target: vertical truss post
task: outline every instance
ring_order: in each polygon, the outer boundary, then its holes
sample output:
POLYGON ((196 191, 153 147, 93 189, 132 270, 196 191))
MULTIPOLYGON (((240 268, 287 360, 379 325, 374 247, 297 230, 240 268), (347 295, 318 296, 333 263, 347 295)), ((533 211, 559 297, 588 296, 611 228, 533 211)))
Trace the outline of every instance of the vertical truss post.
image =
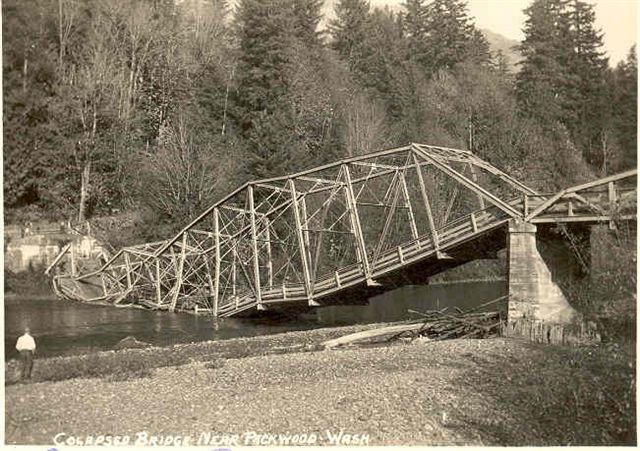
MULTIPOLYGON (((232 276, 231 274, 232 282, 232 296, 235 297, 237 296, 237 273, 236 275, 237 269, 237 254, 236 250, 232 248, 232 276)), ((231 243, 234 248, 237 244, 237 239, 231 243)))
POLYGON ((176 274, 176 280, 172 297, 171 305, 169 310, 173 312, 175 309, 180 290, 182 285, 184 264, 186 257, 186 250, 187 232, 185 231, 182 238, 182 247, 180 257, 176 274))
POLYGON ((254 189, 253 185, 249 184, 248 189, 248 195, 250 218, 251 237, 253 254, 253 261, 254 283, 256 299, 258 309, 262 309, 264 306, 262 305, 260 271, 259 262, 259 253, 257 237, 256 217, 254 197, 254 189))
MULTIPOLYGON (((390 227, 395 213, 396 213, 401 186, 399 174, 397 170, 392 182, 393 188, 390 186, 388 191, 390 196, 393 196, 388 214, 386 215, 384 225, 377 245, 373 257, 373 261, 377 261, 377 260, 382 249, 390 227)), ((388 201, 388 196, 385 196, 385 205, 388 201)))
POLYGON ((365 244, 361 226, 357 209, 356 200, 354 193, 348 164, 342 164, 342 169, 346 183, 345 186, 346 198, 350 216, 353 232, 355 236, 357 252, 365 276, 368 284, 375 284, 371 277, 371 273, 365 244))
POLYGON ((413 157, 414 164, 417 174, 424 205, 428 221, 429 229, 432 237, 432 241, 436 252, 439 252, 439 244, 438 235, 435 226, 428 195, 425 184, 421 168, 417 157, 414 152, 413 157))
POLYGON ((160 271, 160 258, 158 255, 155 259, 156 282, 156 289, 157 305, 160 306, 162 302, 161 290, 160 271))
POLYGON ((270 222, 268 217, 264 216, 263 220, 265 228, 265 235, 267 258, 268 284, 270 290, 273 288, 273 270, 272 253, 270 235, 270 222))
POLYGON ((472 229, 474 233, 477 233, 478 230, 477 223, 475 216, 475 212, 472 212, 470 216, 471 226, 472 224, 472 229))
MULTIPOLYGON (((309 263, 307 259, 306 241, 304 236, 303 227, 303 222, 300 215, 298 196, 296 189, 294 179, 289 179, 288 183, 292 198, 293 204, 293 209, 296 233, 298 242, 302 265, 305 291, 309 305, 319 305, 313 299, 313 291, 311 277, 309 269, 309 263)), ((305 214, 304 223, 306 223, 307 219, 305 214)))
MULTIPOLYGON (((213 309, 213 314, 216 318, 218 315, 219 304, 220 280, 220 267, 221 263, 220 252, 220 237, 219 214, 218 208, 215 208, 213 212, 214 222, 214 236, 215 258, 214 290, 213 309)), ((235 272, 235 267, 233 269, 235 272)))
POLYGON ((210 299, 212 299, 214 295, 215 291, 215 286, 213 280, 211 268, 208 255, 205 253, 201 254, 205 261, 207 281, 209 288, 209 296, 206 302, 210 305, 210 299))
POLYGON ((415 218, 412 208, 407 185, 403 170, 400 174, 400 179, 402 186, 403 197, 405 198, 405 207, 407 208, 408 216, 410 224, 412 236, 414 240, 418 239, 419 235, 415 218))
POLYGON ((76 264, 74 245, 73 241, 70 247, 70 256, 71 276, 75 276, 77 271, 76 264))
POLYGON ((609 181, 607 185, 608 189, 608 207, 610 220, 609 221, 609 229, 612 230, 616 229, 616 223, 611 219, 613 215, 616 210, 617 199, 615 186, 613 181, 609 181))
MULTIPOLYGON (((314 259, 312 267, 314 281, 317 274, 320 258, 323 242, 324 236, 325 236, 323 232, 319 232, 317 237, 315 249, 314 259)), ((338 187, 332 188, 327 201, 325 207, 321 206, 322 212, 319 222, 322 225, 324 225, 330 206, 330 202, 334 196, 341 189, 338 187)))
POLYGON ((124 256, 126 272, 127 288, 130 289, 132 288, 131 269, 131 267, 129 255, 127 252, 124 252, 124 256))
POLYGON ((101 284, 103 291, 103 295, 106 296, 107 296, 107 289, 105 281, 105 274, 101 272, 100 277, 101 284))
MULTIPOLYGON (((310 234, 308 230, 308 217, 307 210, 306 199, 303 195, 300 200, 301 212, 302 220, 303 218, 302 224, 303 234, 305 241, 305 245, 306 251, 310 253, 310 234)), ((310 259, 310 254, 309 257, 310 259)))

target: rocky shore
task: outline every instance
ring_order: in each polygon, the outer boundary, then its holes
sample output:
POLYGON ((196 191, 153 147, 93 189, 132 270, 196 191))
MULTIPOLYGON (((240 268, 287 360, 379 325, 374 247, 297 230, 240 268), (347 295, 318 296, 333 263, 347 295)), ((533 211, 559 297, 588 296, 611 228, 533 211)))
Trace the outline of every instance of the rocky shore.
MULTIPOLYGON (((628 365, 624 352, 590 348, 569 348, 535 345, 513 339, 498 339, 427 341, 372 347, 320 351, 279 353, 249 352, 244 358, 194 359, 189 363, 152 369, 123 378, 93 377, 6 386, 5 395, 6 443, 68 446, 83 444, 126 444, 139 446, 157 444, 225 446, 306 444, 311 445, 510 445, 635 444, 635 406, 624 404, 635 401, 635 368, 628 365)), ((294 342, 303 346, 321 339, 318 330, 283 334, 277 340, 291 349, 294 342)), ((252 350, 267 337, 245 339, 244 347, 252 350)), ((325 330, 322 338, 337 334, 325 330)), ((147 352, 138 349, 125 352, 147 352)))

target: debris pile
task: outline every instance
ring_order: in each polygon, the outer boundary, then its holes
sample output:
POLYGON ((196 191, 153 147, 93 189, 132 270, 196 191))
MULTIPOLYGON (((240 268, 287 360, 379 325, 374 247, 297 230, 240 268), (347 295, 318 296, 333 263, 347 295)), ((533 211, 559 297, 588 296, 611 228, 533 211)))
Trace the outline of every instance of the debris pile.
POLYGON ((500 310, 483 312, 478 311, 506 300, 507 295, 480 305, 466 312, 456 307, 454 308, 455 312, 449 312, 449 307, 439 310, 432 310, 421 312, 409 309, 409 313, 419 315, 421 319, 408 321, 403 323, 365 331, 327 341, 322 344, 325 349, 330 349, 338 346, 378 342, 382 340, 387 342, 399 339, 413 340, 419 337, 428 340, 440 340, 458 338, 485 338, 496 336, 500 333, 500 326, 502 322, 503 314, 500 310))
POLYGON ((422 326, 418 329, 411 332, 413 338, 420 336, 424 336, 435 340, 439 340, 455 338, 486 338, 498 334, 501 320, 500 313, 496 311, 479 313, 469 313, 459 312, 456 314, 448 314, 445 309, 438 311, 431 311, 423 312, 409 311, 422 316, 422 326))

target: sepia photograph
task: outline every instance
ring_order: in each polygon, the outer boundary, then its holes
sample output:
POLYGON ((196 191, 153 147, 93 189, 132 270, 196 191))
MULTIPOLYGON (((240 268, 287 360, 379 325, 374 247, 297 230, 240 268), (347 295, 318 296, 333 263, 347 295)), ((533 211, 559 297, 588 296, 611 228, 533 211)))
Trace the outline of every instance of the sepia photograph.
POLYGON ((78 446, 189 447, 226 451, 252 446, 637 446, 636 390, 637 272, 637 0, 2 0, 4 419, 3 445, 56 451, 78 446))

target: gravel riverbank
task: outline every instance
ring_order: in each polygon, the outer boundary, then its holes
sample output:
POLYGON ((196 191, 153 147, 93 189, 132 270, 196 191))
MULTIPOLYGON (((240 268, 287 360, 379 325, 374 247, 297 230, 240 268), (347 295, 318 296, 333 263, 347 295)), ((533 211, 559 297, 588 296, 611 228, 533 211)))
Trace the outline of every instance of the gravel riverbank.
MULTIPOLYGON (((160 367, 181 365, 198 361, 206 361, 311 350, 323 341, 349 334, 381 326, 381 324, 367 324, 289 332, 251 337, 244 337, 221 340, 179 344, 163 347, 152 346, 140 349, 127 349, 104 351, 75 355, 37 359, 32 376, 32 382, 57 381, 80 377, 104 377, 111 374, 122 376, 134 372, 141 372, 160 367)), ((5 363, 5 384, 10 385, 19 382, 20 373, 18 360, 11 360, 5 363)))
POLYGON ((635 380, 622 377, 636 372, 622 361, 607 361, 608 380, 597 376, 603 357, 595 350, 534 345, 520 341, 499 338, 482 340, 456 340, 402 344, 379 347, 256 356, 213 362, 196 362, 180 366, 157 368, 145 377, 119 381, 96 378, 6 386, 6 442, 10 444, 79 445, 78 441, 128 439, 131 445, 151 444, 151 439, 191 444, 220 445, 284 444, 305 439, 307 444, 329 445, 340 436, 340 444, 399 445, 514 445, 611 444, 635 442, 635 417, 613 419, 605 404, 596 404, 601 389, 624 404, 624 394, 611 392, 631 381, 635 400, 635 380), (566 405, 575 393, 571 381, 580 379, 582 397, 591 393, 595 401, 581 399, 582 405, 566 405), (584 418, 579 409, 601 409, 584 418), (582 363, 572 366, 566 359, 582 363))

